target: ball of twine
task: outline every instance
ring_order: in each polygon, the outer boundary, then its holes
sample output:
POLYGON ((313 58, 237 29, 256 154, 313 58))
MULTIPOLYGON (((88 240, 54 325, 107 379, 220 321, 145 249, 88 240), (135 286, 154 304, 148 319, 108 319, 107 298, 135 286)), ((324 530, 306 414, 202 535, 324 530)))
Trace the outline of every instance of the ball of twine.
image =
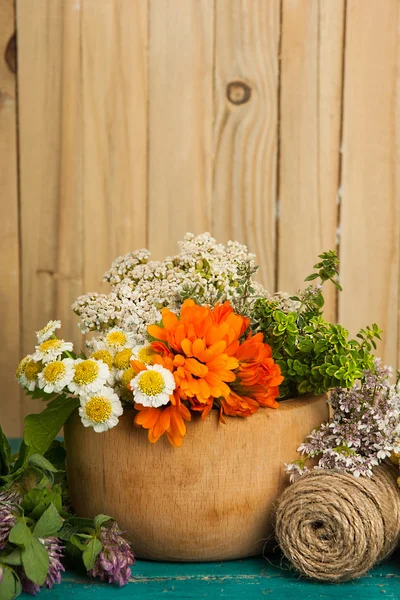
POLYGON ((289 561, 303 574, 311 578, 323 581, 338 582, 355 579, 363 575, 378 562, 387 557, 397 545, 400 535, 400 493, 396 482, 398 471, 393 465, 385 464, 375 468, 372 478, 362 477, 356 478, 352 475, 331 471, 314 471, 298 480, 283 493, 278 505, 276 515, 276 536, 283 552, 289 561))

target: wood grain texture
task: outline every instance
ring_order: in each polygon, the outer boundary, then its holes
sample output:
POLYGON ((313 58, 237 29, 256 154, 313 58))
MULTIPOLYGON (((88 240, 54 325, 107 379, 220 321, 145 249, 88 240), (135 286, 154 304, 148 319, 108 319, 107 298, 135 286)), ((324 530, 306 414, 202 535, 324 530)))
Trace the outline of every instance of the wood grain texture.
POLYGON ((81 83, 83 122, 82 143, 84 166, 83 188, 84 206, 84 291, 108 291, 109 287, 101 282, 103 274, 117 257, 147 244, 147 189, 147 55, 147 0, 84 0, 82 6, 82 78, 81 83))
POLYGON ((196 234, 209 230, 211 225, 212 177, 212 123, 214 7, 214 0, 150 0, 149 75, 148 99, 149 103, 149 152, 148 175, 149 247, 155 259, 162 259, 167 255, 176 253, 177 243, 188 230, 196 234))
MULTIPOLYGON (((20 168, 22 258, 22 337, 24 355, 31 352, 35 343, 35 330, 42 327, 50 318, 60 318, 63 322, 62 337, 78 342, 81 337, 70 309, 72 300, 82 292, 83 271, 82 182, 82 121, 80 85, 80 0, 39 0, 33 4, 30 0, 18 0, 17 4, 20 168)), ((22 409, 24 414, 41 410, 43 403, 24 397, 22 409)))
POLYGON ((215 86, 214 167, 213 232, 223 243, 230 239, 236 239, 248 245, 249 249, 257 254, 261 281, 273 293, 275 284, 276 181, 278 114, 278 73, 280 25, 280 0, 219 0, 216 4, 215 45, 215 86), (249 87, 250 97, 245 103, 240 95, 242 83, 249 87), (236 83, 238 97, 229 97, 229 85, 236 83))
POLYGON ((220 423, 217 411, 212 411, 206 421, 193 417, 181 447, 174 449, 164 437, 153 445, 147 440, 147 432, 133 427, 133 411, 124 412, 117 427, 101 435, 82 426, 77 411, 64 427, 68 464, 68 485, 72 503, 79 516, 93 517, 99 513, 112 514, 134 544, 134 552, 141 558, 172 561, 227 560, 261 554, 265 543, 273 533, 272 520, 274 504, 288 481, 282 466, 295 459, 298 446, 313 429, 328 418, 328 407, 325 396, 283 401, 278 409, 262 409, 247 419, 228 417, 226 425, 220 423))
POLYGON ((14 33, 14 4, 12 0, 0 0, 0 166, 0 205, 1 209, 0 230, 0 246, 1 264, 0 275, 1 287, 0 298, 1 332, 2 338, 0 346, 0 384, 3 395, 12 399, 6 404, 3 400, 0 404, 0 423, 7 435, 21 435, 20 402, 15 377, 15 370, 20 358, 20 308, 19 233, 17 155, 16 74, 11 70, 17 66, 13 62, 12 42, 10 41, 14 33))
MULTIPOLYGON (((339 160, 341 121, 341 102, 344 0, 283 0, 281 32, 282 40, 280 106, 279 239, 278 274, 278 288, 292 293, 303 286, 304 277, 310 273, 320 251, 336 248, 337 210, 337 199, 339 184, 339 160)), ((326 318, 335 318, 335 289, 326 287, 326 318)))
POLYGON ((360 327, 376 321, 384 331, 385 344, 378 349, 386 363, 398 365, 399 265, 400 199, 399 179, 400 161, 399 150, 400 100, 399 91, 399 28, 400 4, 395 0, 387 0, 384 11, 380 2, 376 0, 365 3, 360 0, 348 0, 347 7, 343 159, 343 191, 341 255, 341 281, 344 291, 340 298, 339 319, 353 333, 360 327))

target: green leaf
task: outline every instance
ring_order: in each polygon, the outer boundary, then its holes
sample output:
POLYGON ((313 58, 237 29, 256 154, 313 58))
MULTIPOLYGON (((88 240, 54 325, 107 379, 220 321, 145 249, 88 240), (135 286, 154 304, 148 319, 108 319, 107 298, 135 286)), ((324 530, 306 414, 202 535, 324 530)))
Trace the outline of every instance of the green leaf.
POLYGON ((42 515, 34 528, 33 533, 36 537, 44 538, 45 537, 56 536, 63 524, 63 520, 60 516, 54 504, 50 504, 50 505, 47 509, 42 515))
POLYGON ((49 489, 44 487, 31 489, 24 497, 22 503, 22 507, 34 520, 38 520, 49 506, 53 503, 59 513, 62 511, 62 493, 61 486, 56 485, 49 489))
POLYGON ((21 594, 22 590, 21 585, 17 576, 15 572, 11 569, 7 567, 3 567, 3 575, 2 579, 0 583, 0 596, 1 600, 13 600, 21 594))
POLYGON ((99 531, 102 525, 107 522, 111 520, 113 520, 113 518, 107 515, 101 514, 100 514, 96 516, 95 515, 94 522, 96 530, 97 531, 99 531))
POLYGON ((37 585, 42 586, 45 582, 49 567, 49 558, 48 553, 43 544, 38 539, 33 537, 30 544, 22 551, 22 563, 27 577, 37 585))
POLYGON ((18 546, 26 547, 30 545, 32 541, 32 534, 30 530, 26 524, 22 521, 18 521, 13 527, 10 532, 9 537, 9 541, 14 544, 18 546))
POLYGON ((11 449, 7 439, 0 425, 0 475, 7 475, 10 473, 11 457, 11 449))
POLYGON ((14 566, 18 566, 22 564, 21 555, 21 550, 19 549, 15 549, 9 554, 5 556, 1 556, 1 563, 14 566))
POLYGON ((311 281, 316 279, 320 276, 316 273, 312 274, 306 277, 304 281, 311 281))
POLYGON ((33 454, 28 458, 28 463, 35 466, 44 471, 49 471, 53 473, 57 473, 57 469, 43 456, 39 454, 33 454))
POLYGON ((32 414, 25 417, 24 443, 29 447, 29 456, 37 453, 43 455, 48 450, 57 434, 73 411, 79 406, 79 398, 60 396, 49 403, 43 412, 39 414, 32 414))
POLYGON ((82 558, 87 571, 91 570, 94 566, 96 558, 102 549, 102 544, 97 538, 93 537, 89 542, 86 547, 82 555, 82 558))

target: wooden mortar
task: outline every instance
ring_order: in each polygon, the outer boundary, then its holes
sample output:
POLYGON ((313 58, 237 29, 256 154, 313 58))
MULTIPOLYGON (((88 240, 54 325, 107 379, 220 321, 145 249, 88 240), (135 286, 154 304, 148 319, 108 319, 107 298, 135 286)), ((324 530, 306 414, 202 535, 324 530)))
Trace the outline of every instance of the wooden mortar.
POLYGON ((173 448, 165 437, 152 445, 147 438, 147 431, 133 427, 134 411, 126 411, 115 428, 100 434, 82 426, 77 411, 70 418, 64 428, 67 454, 67 471, 70 496, 78 515, 91 518, 100 513, 113 515, 132 543, 133 550, 138 557, 166 561, 216 561, 242 558, 261 554, 266 541, 273 535, 272 516, 275 503, 289 481, 284 472, 284 464, 296 459, 298 446, 313 429, 328 418, 326 395, 283 401, 278 409, 261 408, 257 413, 247 418, 227 417, 225 425, 220 423, 218 411, 212 411, 204 422, 195 415, 187 427, 187 433, 180 448, 173 448))

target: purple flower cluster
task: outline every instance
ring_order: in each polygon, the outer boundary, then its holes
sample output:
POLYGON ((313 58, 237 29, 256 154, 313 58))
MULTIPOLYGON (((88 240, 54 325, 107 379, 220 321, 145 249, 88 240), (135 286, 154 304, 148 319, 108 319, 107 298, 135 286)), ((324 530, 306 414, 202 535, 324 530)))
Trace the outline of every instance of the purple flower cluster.
MULTIPOLYGON (((45 581, 42 587, 46 587, 50 589, 57 583, 61 583, 61 572, 65 570, 61 562, 62 554, 62 547, 58 538, 54 537, 43 538, 39 538, 40 542, 45 546, 49 556, 49 570, 45 581)), ((29 594, 34 595, 40 592, 40 587, 28 579, 22 568, 18 571, 23 591, 29 594)))
POLYGON ((15 513, 17 509, 15 505, 19 505, 21 500, 20 496, 17 492, 9 491, 4 492, 0 492, 0 550, 4 549, 7 544, 10 531, 16 522, 15 513))
POLYGON ((305 463, 310 458, 320 457, 316 469, 334 469, 350 473, 357 477, 372 475, 372 468, 391 455, 392 452, 400 453, 400 383, 391 386, 390 379, 392 372, 389 367, 382 366, 380 359, 375 359, 375 372, 365 372, 361 383, 350 389, 337 388, 332 391, 330 401, 333 411, 333 418, 327 423, 314 430, 307 439, 297 450, 303 454, 302 458, 286 467, 292 481, 309 471, 305 463))
POLYGON ((100 538, 103 548, 97 558, 93 569, 88 573, 91 575, 109 583, 115 583, 121 586, 127 584, 131 575, 131 571, 130 566, 134 564, 135 560, 129 544, 123 536, 116 522, 113 522, 110 527, 101 527, 100 538))

